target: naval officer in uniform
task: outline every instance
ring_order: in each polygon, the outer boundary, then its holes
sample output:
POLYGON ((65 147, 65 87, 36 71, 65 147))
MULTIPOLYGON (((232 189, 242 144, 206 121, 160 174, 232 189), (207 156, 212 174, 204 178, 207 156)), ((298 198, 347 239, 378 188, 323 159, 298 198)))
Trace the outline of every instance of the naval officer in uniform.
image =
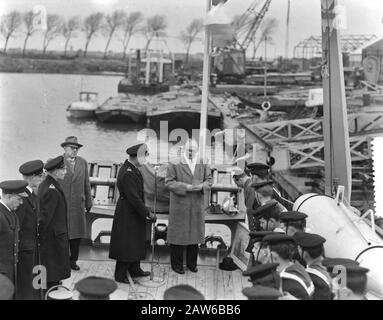
MULTIPOLYGON (((17 273, 19 233, 19 221, 15 211, 23 202, 23 198, 28 197, 26 190, 27 182, 20 180, 10 180, 8 181, 4 181, 0 183, 0 187, 2 190, 2 197, 0 200, 0 273, 9 278, 9 279, 14 285, 16 289, 17 286, 17 273)), ((15 295, 17 299, 17 291, 15 295)))
POLYGON ((312 300, 332 300, 331 283, 331 278, 325 267, 322 263, 323 259, 324 252, 324 248, 323 244, 327 240, 319 235, 303 232, 297 232, 294 236, 295 241, 300 249, 300 255, 307 264, 306 270, 309 274, 314 284, 315 289, 313 295, 312 300))
POLYGON ((144 158, 148 155, 147 144, 139 144, 131 147, 126 150, 129 157, 121 167, 118 173, 117 180, 117 186, 120 195, 116 207, 114 215, 111 236, 109 254, 110 258, 116 260, 115 274, 114 277, 117 282, 129 283, 127 276, 127 271, 132 278, 139 277, 148 276, 150 272, 143 271, 140 266, 140 261, 146 258, 146 222, 148 218, 154 223, 156 219, 155 214, 151 212, 145 207, 144 196, 144 187, 143 178, 138 168, 144 162, 144 158))
POLYGON ((286 234, 290 236, 294 236, 297 232, 305 232, 306 230, 306 220, 308 216, 304 213, 297 211, 288 211, 281 213, 281 214, 280 218, 285 227, 286 234))
POLYGON ((18 274, 18 284, 17 291, 19 300, 30 300, 41 299, 41 293, 33 289, 33 270, 34 266, 40 265, 39 239, 38 228, 39 206, 39 199, 37 194, 38 188, 44 178, 44 174, 43 170, 44 164, 41 160, 35 160, 24 163, 19 167, 19 171, 22 175, 24 180, 28 183, 27 190, 28 196, 20 207, 16 211, 20 225, 19 239, 18 274))
POLYGON ((282 288, 283 292, 288 292, 295 297, 302 300, 311 300, 312 295, 314 292, 314 285, 309 275, 303 266, 299 263, 293 261, 293 255, 295 247, 295 239, 284 234, 272 234, 264 237, 263 241, 269 246, 271 261, 269 262, 280 264, 277 268, 282 282, 282 288))
POLYGON ((67 208, 65 196, 58 180, 62 180, 66 173, 66 169, 63 156, 59 156, 46 162, 45 167, 48 173, 46 179, 41 183, 39 188, 40 204, 40 226, 41 256, 41 261, 47 272, 47 289, 60 283, 60 281, 69 277, 71 273, 70 268, 68 231, 67 224, 67 208))

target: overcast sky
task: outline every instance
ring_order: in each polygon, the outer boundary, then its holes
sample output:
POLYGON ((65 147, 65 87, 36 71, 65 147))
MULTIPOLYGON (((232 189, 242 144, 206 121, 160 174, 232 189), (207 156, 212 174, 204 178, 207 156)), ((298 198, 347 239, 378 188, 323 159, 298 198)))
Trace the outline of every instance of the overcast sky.
MULTIPOLYGON (((13 9, 24 11, 30 10, 37 5, 44 5, 49 13, 61 14, 66 18, 76 15, 84 17, 94 12, 100 11, 106 14, 117 9, 124 9, 128 11, 141 11, 146 18, 156 14, 162 14, 166 16, 168 23, 167 31, 168 36, 167 40, 172 51, 177 52, 184 51, 182 44, 176 38, 180 32, 195 18, 204 18, 206 0, 0 0, 0 12, 5 13, 13 9)), ((375 34, 383 37, 383 0, 344 0, 338 2, 346 8, 347 20, 347 29, 342 31, 343 34, 375 34)), ((290 31, 290 56, 294 47, 299 42, 312 35, 320 35, 320 0, 291 0, 290 31)), ((266 16, 278 19, 279 25, 273 37, 274 43, 269 50, 271 55, 275 56, 284 54, 287 0, 273 0, 269 11, 266 16)), ((230 16, 243 13, 254 0, 229 0, 228 4, 230 16)), ((106 42, 101 36, 91 42, 88 50, 103 50, 106 42)), ((35 34, 29 41, 28 48, 41 48, 42 40, 41 34, 35 34)), ((143 47, 146 39, 142 36, 136 36, 132 41, 130 47, 134 48, 143 47)), ((73 39, 70 44, 75 50, 84 47, 84 39, 81 34, 77 39, 73 39)), ((51 42, 48 49, 59 49, 64 47, 63 38, 59 38, 51 42)), ((20 37, 11 39, 8 47, 22 47, 23 38, 21 34, 20 37)), ((110 45, 110 49, 116 51, 121 50, 121 43, 115 38, 110 45)), ((202 40, 194 44, 191 52, 202 52, 202 40)), ((259 0, 261 4, 265 1, 259 0)))

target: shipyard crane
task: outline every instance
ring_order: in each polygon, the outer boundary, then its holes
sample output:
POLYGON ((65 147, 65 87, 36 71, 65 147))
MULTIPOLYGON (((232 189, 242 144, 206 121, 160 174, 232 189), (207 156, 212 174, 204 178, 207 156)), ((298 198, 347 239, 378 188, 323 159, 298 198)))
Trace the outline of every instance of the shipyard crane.
MULTIPOLYGON (((240 28, 244 30, 245 34, 244 38, 239 43, 239 39, 236 39, 237 43, 239 44, 240 48, 246 51, 250 44, 254 42, 256 32, 257 32, 271 4, 271 0, 266 0, 259 12, 256 11, 256 7, 259 3, 259 0, 253 2, 243 15, 239 18, 238 24, 240 28)), ((239 34, 243 34, 240 31, 239 34)))
POLYGON ((213 57, 213 70, 217 75, 219 81, 224 81, 230 83, 242 83, 245 74, 246 52, 250 44, 254 42, 255 36, 271 4, 271 0, 266 0, 258 12, 256 9, 260 2, 259 0, 254 0, 248 8, 240 17, 236 23, 238 29, 236 38, 232 47, 224 48, 220 50, 219 54, 213 57))
MULTIPOLYGON (((293 204, 293 210, 302 212, 307 214, 307 225, 311 232, 324 236, 327 242, 324 244, 326 257, 335 258, 345 258, 357 261, 361 266, 369 269, 366 296, 370 299, 383 299, 383 232, 375 223, 373 209, 362 213, 350 205, 352 183, 350 141, 348 126, 347 110, 340 37, 340 32, 337 26, 341 23, 336 13, 338 0, 326 0, 321 2, 322 44, 322 56, 323 104, 324 163, 325 167, 325 194, 306 193, 298 197, 293 204)), ((338 297, 345 285, 343 281, 347 275, 344 268, 334 269, 337 281, 342 278, 339 288, 335 287, 338 297)), ((207 112, 207 107, 201 109, 201 116, 207 112)), ((280 152, 276 151, 274 159, 278 159, 280 152)), ((209 86, 205 85, 205 91, 209 86)))

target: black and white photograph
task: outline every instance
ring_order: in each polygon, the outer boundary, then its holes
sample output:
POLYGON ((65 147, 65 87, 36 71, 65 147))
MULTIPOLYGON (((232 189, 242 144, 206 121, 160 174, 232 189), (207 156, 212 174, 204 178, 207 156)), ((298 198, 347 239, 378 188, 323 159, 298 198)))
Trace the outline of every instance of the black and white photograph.
POLYGON ((228 314, 239 318, 246 300, 383 300, 383 166, 383 60, 383 2, 378 0, 0 0, 0 300, 134 300, 137 315, 171 317, 228 314), (194 301, 182 307, 156 308, 157 300, 194 301))

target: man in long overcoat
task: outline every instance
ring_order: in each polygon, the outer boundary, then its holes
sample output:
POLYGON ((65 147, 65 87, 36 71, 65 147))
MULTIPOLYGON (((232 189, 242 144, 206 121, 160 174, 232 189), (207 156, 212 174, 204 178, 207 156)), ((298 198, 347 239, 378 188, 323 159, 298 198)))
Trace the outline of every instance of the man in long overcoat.
POLYGON ((129 283, 127 276, 127 271, 133 278, 147 276, 151 273, 143 271, 140 266, 140 261, 146 258, 146 222, 148 218, 155 222, 155 215, 148 210, 145 206, 144 195, 144 185, 142 176, 138 168, 142 162, 138 159, 143 155, 148 154, 146 144, 138 144, 127 149, 127 153, 129 157, 121 167, 118 173, 117 180, 117 187, 119 191, 119 197, 114 214, 110 244, 109 253, 109 257, 116 260, 115 274, 114 277, 117 282, 129 283))
POLYGON ((169 221, 168 228, 167 241, 171 247, 171 265, 173 270, 180 274, 184 274, 183 263, 183 255, 184 247, 186 247, 186 264, 189 270, 193 272, 197 272, 198 245, 204 243, 205 231, 205 225, 204 216, 205 208, 204 195, 206 195, 211 185, 212 180, 210 166, 199 159, 198 152, 198 144, 193 140, 189 140, 185 145, 185 151, 178 163, 170 163, 168 169, 165 181, 166 185, 170 192, 169 221))
POLYGON ((88 171, 88 164, 85 159, 77 155, 78 151, 83 145, 79 144, 76 136, 69 136, 61 145, 64 149, 64 161, 67 168, 67 173, 64 178, 60 183, 65 195, 67 203, 68 215, 67 219, 68 225, 70 249, 70 261, 71 269, 78 271, 80 268, 77 264, 81 239, 85 237, 86 233, 86 227, 85 210, 90 211, 92 204, 91 190, 88 171))
POLYGON ((68 231, 67 224, 67 207, 64 193, 58 181, 63 179, 66 173, 66 169, 63 156, 59 156, 50 160, 44 165, 48 173, 46 179, 41 183, 39 188, 40 202, 40 223, 41 259, 42 265, 46 268, 47 276, 47 289, 55 285, 59 284, 60 281, 69 277, 71 273, 70 268, 68 231))
POLYGON ((19 167, 19 171, 22 175, 24 180, 28 183, 27 189, 28 193, 28 197, 24 199, 23 203, 16 211, 20 224, 19 241, 18 269, 17 300, 32 300, 41 299, 42 291, 33 289, 33 268, 40 264, 40 253, 38 228, 39 206, 39 199, 37 194, 38 188, 44 178, 43 168, 45 164, 40 160, 33 160, 25 163, 19 167))
MULTIPOLYGON (((2 197, 0 200, 0 273, 9 279, 14 285, 16 291, 17 285, 17 273, 19 233, 19 223, 18 218, 14 211, 23 203, 23 198, 27 197, 26 189, 27 183, 21 180, 10 180, 8 181, 4 181, 0 183, 0 187, 2 190, 2 197)), ((17 298, 17 291, 14 296, 17 298)))

